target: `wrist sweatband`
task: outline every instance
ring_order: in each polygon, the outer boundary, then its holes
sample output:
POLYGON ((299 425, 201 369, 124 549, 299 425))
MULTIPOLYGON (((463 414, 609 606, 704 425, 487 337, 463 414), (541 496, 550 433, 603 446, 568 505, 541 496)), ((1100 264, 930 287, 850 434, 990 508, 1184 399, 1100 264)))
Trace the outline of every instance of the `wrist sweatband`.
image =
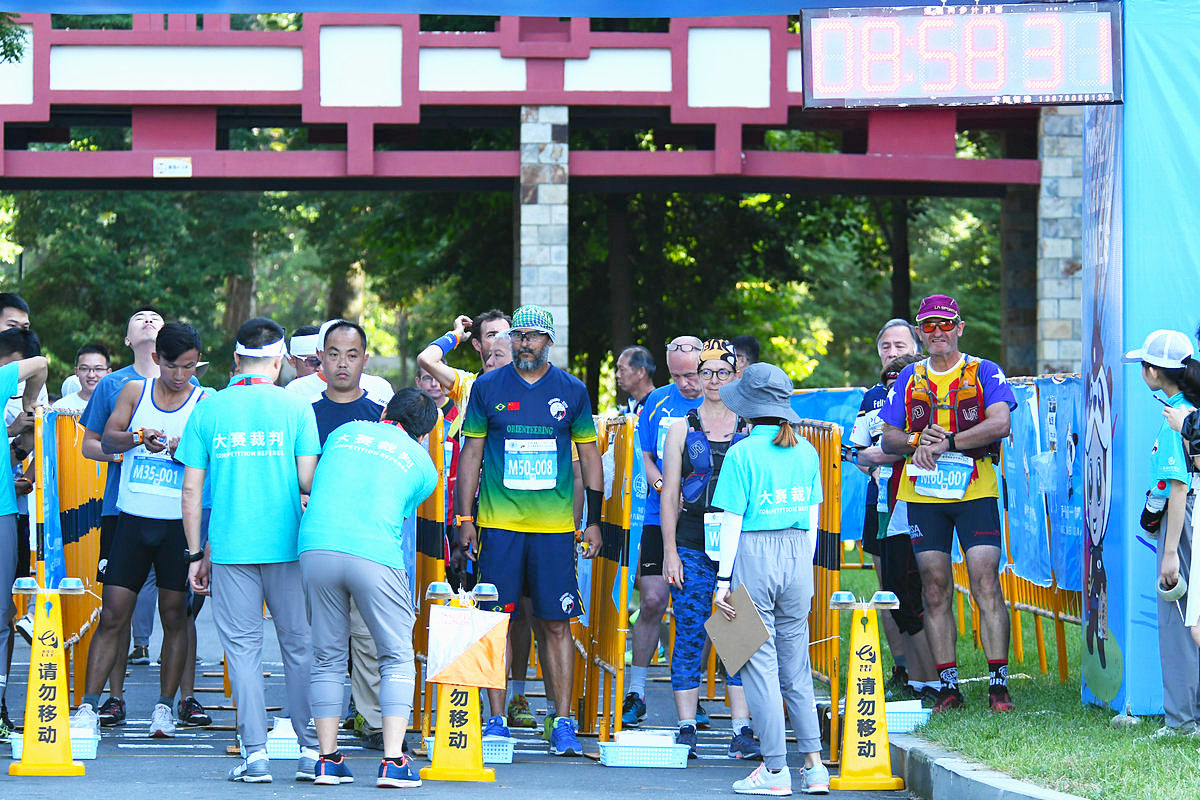
POLYGON ((444 357, 456 348, 459 342, 457 335, 453 332, 449 332, 444 335, 432 343, 440 349, 444 357))
POLYGON ((722 583, 722 582, 727 584, 731 583, 731 576, 721 577, 723 576, 717 576, 716 581, 718 583, 722 583))
POLYGON ((601 522, 603 499, 603 492, 598 489, 585 488, 586 506, 586 526, 599 525, 601 522))

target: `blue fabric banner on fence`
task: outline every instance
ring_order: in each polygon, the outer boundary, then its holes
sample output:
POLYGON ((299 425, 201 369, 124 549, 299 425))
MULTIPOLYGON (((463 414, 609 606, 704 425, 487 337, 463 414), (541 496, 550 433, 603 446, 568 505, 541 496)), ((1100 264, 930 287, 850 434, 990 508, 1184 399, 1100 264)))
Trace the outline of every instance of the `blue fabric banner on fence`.
POLYGON ((1013 384, 1012 389, 1017 401, 1017 408, 1012 412, 1010 434, 1003 442, 1004 454, 1004 485, 1008 515, 1008 538, 1014 574, 1039 586, 1050 586, 1053 582, 1046 522, 1046 510, 1037 469, 1041 452, 1036 388, 1029 384, 1013 384))
MULTIPOLYGON (((827 389, 797 393, 792 396, 791 406, 801 418, 826 421, 840 425, 842 429, 842 440, 847 442, 865 392, 860 386, 842 389, 827 389)), ((842 470, 841 485, 841 537, 843 541, 858 540, 862 538, 868 477, 852 465, 846 464, 842 470)))
POLYGON ((1063 590, 1082 591, 1083 515, 1083 448, 1079 446, 1079 434, 1082 428, 1082 379, 1075 377, 1064 379, 1038 378, 1037 383, 1040 417, 1043 422, 1041 436, 1043 451, 1052 455, 1052 478, 1046 492, 1049 514, 1051 562, 1057 583, 1063 590))
POLYGON ((45 583, 47 589, 56 589, 66 574, 65 556, 58 494, 57 455, 57 412, 51 411, 45 416, 42 431, 42 464, 36 465, 37 474, 36 479, 42 487, 43 497, 43 520, 45 583))

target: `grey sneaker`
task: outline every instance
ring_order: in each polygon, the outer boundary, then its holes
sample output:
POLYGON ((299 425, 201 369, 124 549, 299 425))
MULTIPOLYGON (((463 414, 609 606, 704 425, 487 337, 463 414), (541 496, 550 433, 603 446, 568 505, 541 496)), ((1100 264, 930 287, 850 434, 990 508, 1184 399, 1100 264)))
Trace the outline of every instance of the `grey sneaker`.
POLYGON ((99 737, 100 733, 100 722, 98 714, 91 704, 87 703, 80 705, 69 721, 72 729, 87 731, 92 736, 99 737))
POLYGON ((170 706, 159 703, 154 708, 149 728, 149 737, 154 738, 170 738, 174 736, 176 728, 176 723, 173 712, 170 706))
POLYGON ((828 794, 830 790, 830 776, 826 767, 820 763, 810 768, 802 768, 799 772, 799 789, 806 794, 828 794))
POLYGON ((273 779, 269 769, 269 758, 265 750, 257 750, 249 755, 243 763, 231 770, 228 774, 228 780, 235 782, 260 783, 270 783, 273 779))
POLYGON ((791 774, 789 768, 785 767, 778 772, 770 772, 764 764, 760 764, 750 775, 743 779, 734 782, 732 786, 734 793, 776 796, 788 796, 792 795, 791 774))
POLYGON ((688 759, 697 759, 697 734, 696 727, 692 725, 681 725, 678 730, 676 737, 676 744, 687 745, 689 749, 688 759))
POLYGON ((315 774, 316 766, 319 755, 317 751, 311 748, 302 748, 297 764, 295 779, 297 781, 306 781, 310 782, 315 780, 315 774))

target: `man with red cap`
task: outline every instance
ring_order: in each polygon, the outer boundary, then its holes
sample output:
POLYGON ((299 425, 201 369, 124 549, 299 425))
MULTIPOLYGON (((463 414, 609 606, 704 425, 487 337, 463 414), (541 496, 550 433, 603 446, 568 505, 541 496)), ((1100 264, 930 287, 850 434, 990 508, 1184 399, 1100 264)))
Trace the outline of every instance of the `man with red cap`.
POLYGON ((962 353, 957 345, 965 327, 956 301, 947 295, 931 295, 921 301, 916 321, 928 358, 902 370, 878 415, 884 423, 881 448, 889 454, 906 456, 898 498, 908 503, 909 530, 924 587, 925 628, 941 680, 935 712, 962 706, 955 651, 956 629, 951 608, 953 589, 950 552, 955 532, 966 562, 973 596, 981 614, 981 639, 989 667, 989 707, 996 711, 1012 710, 1013 704, 1006 685, 1010 625, 998 573, 1002 543, 998 505, 999 489, 994 464, 999 460, 1000 440, 1010 433, 1010 412, 1017 404, 1002 368, 993 362, 962 353))

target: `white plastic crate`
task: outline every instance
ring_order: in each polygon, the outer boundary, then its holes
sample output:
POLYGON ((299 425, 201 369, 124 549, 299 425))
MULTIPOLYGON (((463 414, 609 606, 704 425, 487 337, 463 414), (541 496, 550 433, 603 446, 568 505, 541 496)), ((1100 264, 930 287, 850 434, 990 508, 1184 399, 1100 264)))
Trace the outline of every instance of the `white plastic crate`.
POLYGON ((599 744, 601 765, 614 767, 686 768, 690 748, 684 744, 672 744, 664 746, 650 746, 621 744, 614 742, 604 742, 599 744))
MULTIPOLYGON (((511 738, 487 736, 483 738, 482 747, 483 763, 488 764, 509 764, 513 763, 515 741, 511 738)), ((432 761, 435 741, 434 737, 425 737, 425 742, 428 758, 432 761)))
MULTIPOLYGON (((96 760, 99 741, 99 737, 91 736, 83 736, 71 735, 72 760, 96 760)), ((21 760, 23 752, 23 738, 21 733, 12 733, 9 738, 12 751, 12 757, 14 761, 21 760)))
POLYGON ((931 708, 912 711, 886 711, 887 733, 892 734, 899 734, 910 733, 918 727, 925 725, 928 721, 932 712, 931 708))

